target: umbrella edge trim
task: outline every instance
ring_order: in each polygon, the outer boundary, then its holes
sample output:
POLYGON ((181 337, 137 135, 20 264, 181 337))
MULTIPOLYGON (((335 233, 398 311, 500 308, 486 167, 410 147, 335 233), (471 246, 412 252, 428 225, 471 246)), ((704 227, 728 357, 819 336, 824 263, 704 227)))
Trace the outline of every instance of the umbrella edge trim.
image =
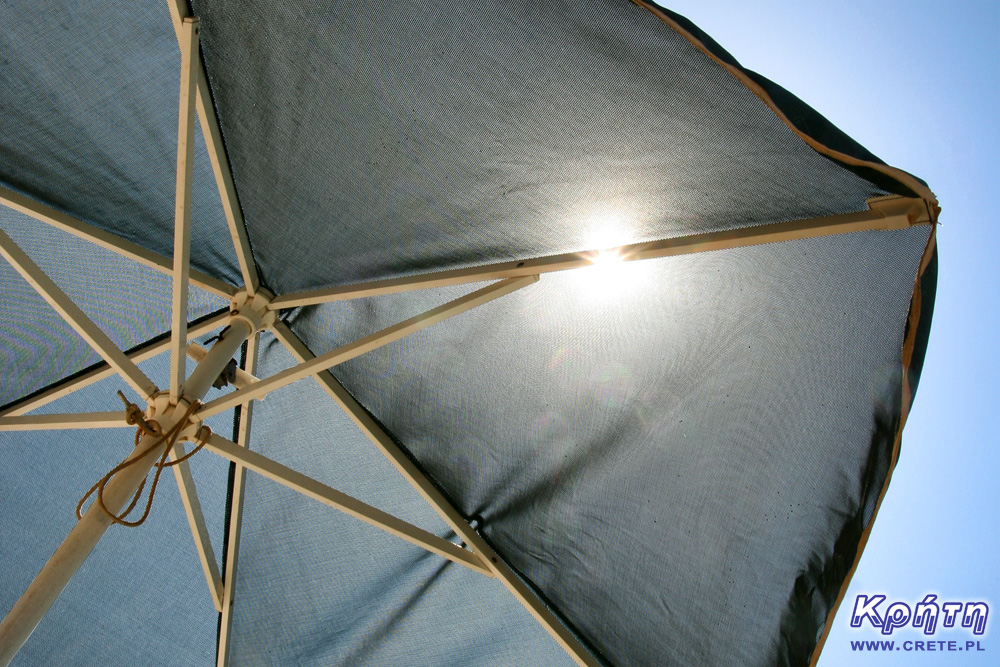
POLYGON ((931 308, 923 308, 922 280, 936 253, 936 224, 932 224, 930 233, 914 283, 914 289, 906 325, 906 335, 902 349, 901 411, 897 429, 894 438, 889 468, 876 502, 874 510, 860 537, 855 558, 846 575, 837 597, 830 609, 824 627, 811 656, 809 667, 815 667, 832 627, 834 619, 847 592, 866 546, 883 500, 889 487, 899 457, 902 435, 915 394, 915 382, 911 389, 911 375, 915 353, 922 359, 927 348, 917 351, 918 333, 924 320, 928 322, 932 315, 933 301, 929 299, 931 308))
POLYGON ((910 192, 930 202, 935 211, 938 207, 937 198, 927 185, 916 177, 903 170, 878 161, 866 160, 829 147, 817 139, 797 127, 764 87, 753 78, 748 71, 737 65, 730 55, 723 51, 732 61, 728 61, 697 36, 674 19, 668 11, 644 0, 629 0, 634 4, 647 10, 700 50, 715 62, 733 75, 772 110, 783 123, 812 148, 825 157, 835 161, 852 171, 860 170, 869 170, 890 178, 910 192))

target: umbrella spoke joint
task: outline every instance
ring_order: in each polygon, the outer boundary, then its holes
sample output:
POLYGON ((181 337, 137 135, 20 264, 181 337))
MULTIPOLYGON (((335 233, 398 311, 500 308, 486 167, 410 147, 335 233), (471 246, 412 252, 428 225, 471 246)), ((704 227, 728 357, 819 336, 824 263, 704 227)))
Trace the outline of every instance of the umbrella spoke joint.
POLYGON ((159 479, 163 469, 181 464, 205 446, 212 431, 193 416, 201 404, 198 400, 190 402, 183 399, 176 404, 170 402, 168 393, 160 392, 145 412, 130 401, 119 390, 118 394, 126 407, 126 419, 129 424, 136 426, 134 445, 135 451, 93 485, 79 502, 76 509, 77 520, 83 520, 82 507, 91 496, 95 496, 94 504, 113 523, 129 527, 137 527, 143 524, 149 516, 159 479), (135 508, 145 487, 145 479, 140 483, 127 507, 120 514, 109 510, 104 500, 104 489, 114 476, 125 469, 138 463, 146 456, 161 448, 162 454, 154 465, 155 473, 142 516, 137 520, 131 521, 126 518, 135 508), (167 459, 176 444, 183 440, 195 441, 197 445, 194 450, 168 462, 167 459), (165 418, 164 423, 175 420, 174 425, 165 430, 156 417, 165 418), (140 442, 145 435, 154 439, 140 451, 140 442))
POLYGON ((254 332, 272 328, 277 318, 277 312, 269 307, 273 296, 266 290, 260 287, 251 295, 245 287, 234 295, 231 300, 231 309, 230 316, 232 320, 241 320, 247 323, 254 332))

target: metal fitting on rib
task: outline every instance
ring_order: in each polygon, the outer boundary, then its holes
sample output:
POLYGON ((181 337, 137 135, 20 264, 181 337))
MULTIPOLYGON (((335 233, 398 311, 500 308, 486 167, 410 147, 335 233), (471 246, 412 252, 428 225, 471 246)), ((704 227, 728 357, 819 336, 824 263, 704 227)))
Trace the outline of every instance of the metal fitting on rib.
POLYGON ((882 214, 885 222, 884 229, 905 229, 911 226, 930 224, 936 220, 937 212, 930 202, 917 198, 893 195, 871 198, 865 201, 871 210, 882 214))

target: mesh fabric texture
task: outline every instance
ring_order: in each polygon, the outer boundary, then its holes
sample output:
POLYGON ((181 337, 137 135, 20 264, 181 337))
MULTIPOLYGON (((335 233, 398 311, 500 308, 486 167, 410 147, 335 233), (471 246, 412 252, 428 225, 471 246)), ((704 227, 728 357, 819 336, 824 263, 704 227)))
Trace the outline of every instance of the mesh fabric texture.
MULTIPOLYGON (((82 220, 166 256, 172 255, 180 56, 165 0, 106 2, 45 3, 44 9, 32 2, 10 2, 0 5, 0 92, 0 183, 82 220)), ((192 266, 235 285, 241 278, 199 125, 196 130, 192 204, 192 266)))
POLYGON ((648 11, 625 1, 595 2, 510 2, 390 4, 245 2, 238 7, 196 1, 206 62, 255 254, 268 285, 278 293, 474 265, 864 209, 866 198, 886 193, 809 149, 747 88, 648 11))
MULTIPOLYGON (((479 575, 261 477, 250 474, 247 478, 239 558, 230 659, 234 665, 466 665, 575 664, 497 580, 479 575)), ((312 380, 276 391, 255 408, 250 448, 446 539, 456 540, 454 534, 312 380)), ((260 357, 260 374, 265 377, 292 364, 292 358, 268 336, 260 357)))
MULTIPOLYGON (((171 286, 170 277, 109 251, 44 224, 0 205, 0 228, 122 349, 128 349, 170 330, 171 286)), ((102 360, 85 342, 27 282, 5 261, 0 261, 0 279, 4 288, 0 300, 0 313, 7 325, 0 329, 0 365, 5 371, 0 378, 0 406, 5 406, 102 360)), ((227 305, 225 301, 196 287, 189 289, 189 319, 194 320, 227 305)))
MULTIPOLYGON (((408 449, 511 563, 613 664, 801 664, 808 661, 888 470, 898 420, 902 339, 913 282, 929 230, 919 228, 903 232, 873 232, 633 263, 612 279, 593 269, 544 276, 541 282, 335 368, 334 373, 408 449)), ((396 309, 371 301, 330 305, 292 324, 314 348, 336 347, 341 329, 330 322, 354 322, 373 330, 392 321, 396 309)))

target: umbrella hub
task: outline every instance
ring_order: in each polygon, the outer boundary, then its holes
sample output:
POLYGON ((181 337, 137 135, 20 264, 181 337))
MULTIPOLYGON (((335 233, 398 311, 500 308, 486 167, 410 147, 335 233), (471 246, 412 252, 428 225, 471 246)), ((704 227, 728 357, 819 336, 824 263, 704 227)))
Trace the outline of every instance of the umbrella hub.
POLYGON ((253 333, 271 328, 277 319, 277 311, 269 308, 273 295, 261 288, 257 289, 251 297, 244 287, 232 297, 230 305, 231 309, 230 317, 234 320, 242 320, 249 325, 253 333))
POLYGON ((148 517, 162 470, 182 463, 199 451, 207 443, 212 431, 195 416, 201 405, 200 401, 182 398, 175 402, 171 401, 169 392, 159 392, 152 397, 145 413, 119 391, 118 395, 126 405, 127 423, 136 425, 135 448, 132 454, 98 481, 77 504, 76 514, 79 521, 83 518, 82 507, 91 496, 95 496, 95 505, 112 523, 132 527, 140 526, 148 517), (137 521, 130 521, 126 518, 137 505, 145 485, 145 480, 140 483, 127 507, 120 514, 106 505, 104 496, 106 487, 115 476, 151 456, 159 459, 152 466, 155 472, 142 516, 137 521), (176 445, 183 440, 196 441, 197 445, 191 452, 186 453, 176 445))
POLYGON ((161 391, 152 397, 150 404, 143 413, 135 404, 126 403, 129 422, 136 424, 138 430, 147 435, 157 435, 170 431, 175 433, 174 442, 190 441, 188 442, 204 443, 212 432, 195 416, 201 403, 186 396, 182 397, 175 403, 171 402, 169 392, 161 391))

